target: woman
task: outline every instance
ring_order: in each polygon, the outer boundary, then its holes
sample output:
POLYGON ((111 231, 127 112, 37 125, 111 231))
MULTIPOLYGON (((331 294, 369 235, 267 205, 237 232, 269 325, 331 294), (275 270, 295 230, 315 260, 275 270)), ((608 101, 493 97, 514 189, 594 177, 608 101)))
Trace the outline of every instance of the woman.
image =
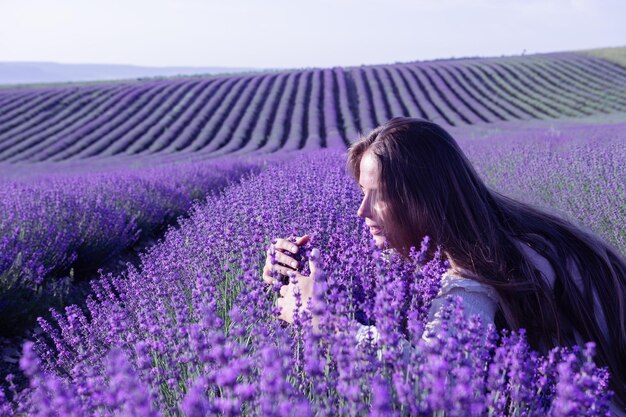
MULTIPOLYGON (((620 407, 626 407, 626 260, 615 250, 595 236, 562 219, 502 195, 484 184, 453 138, 436 124, 420 119, 396 117, 390 120, 350 146, 348 153, 348 167, 365 194, 356 215, 364 218, 379 248, 390 247, 406 257, 411 246, 418 247, 423 236, 428 235, 434 247, 441 244, 452 268, 442 279, 442 291, 431 307, 432 329, 436 329, 436 312, 443 295, 458 294, 463 298, 467 314, 479 313, 484 321, 493 321, 498 328, 526 329, 529 345, 544 354, 554 346, 570 346, 591 340, 597 343, 597 364, 609 367, 612 377, 610 386, 620 407)), ((290 273, 295 245, 280 238, 277 242, 276 265, 271 264, 269 255, 264 271, 265 282, 272 283, 272 272, 290 273)), ((283 286, 277 303, 282 309, 281 319, 289 321, 294 305, 289 286, 283 286)), ((312 279, 298 275, 304 301, 312 292, 312 279)), ((305 236, 295 243, 302 245, 308 240, 305 236)), ((314 274, 320 267, 314 262, 311 269, 314 274)))

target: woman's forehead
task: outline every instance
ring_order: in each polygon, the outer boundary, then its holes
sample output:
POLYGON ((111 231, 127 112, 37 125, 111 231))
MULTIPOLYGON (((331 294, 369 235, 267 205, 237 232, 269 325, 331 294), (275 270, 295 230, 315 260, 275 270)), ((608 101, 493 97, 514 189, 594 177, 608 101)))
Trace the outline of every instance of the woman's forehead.
POLYGON ((360 164, 359 182, 363 187, 372 188, 376 188, 378 183, 379 175, 379 163, 377 159, 374 155, 369 152, 366 152, 361 159, 360 164))

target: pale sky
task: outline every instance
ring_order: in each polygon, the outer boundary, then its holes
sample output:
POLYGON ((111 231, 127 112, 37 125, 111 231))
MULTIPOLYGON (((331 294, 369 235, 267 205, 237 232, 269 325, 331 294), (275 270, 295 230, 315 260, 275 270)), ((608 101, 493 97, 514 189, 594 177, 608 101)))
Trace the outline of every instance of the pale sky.
POLYGON ((212 66, 274 68, 326 67, 399 62, 454 57, 512 55, 626 45, 626 0, 263 0, 0 0, 0 61, 48 61, 66 63, 130 64, 152 66, 212 66))

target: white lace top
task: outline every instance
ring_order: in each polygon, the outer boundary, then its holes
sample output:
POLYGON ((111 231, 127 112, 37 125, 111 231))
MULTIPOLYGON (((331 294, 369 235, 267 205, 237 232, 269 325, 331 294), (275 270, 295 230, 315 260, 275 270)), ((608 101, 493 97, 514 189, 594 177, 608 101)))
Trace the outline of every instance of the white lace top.
MULTIPOLYGON (((462 297, 465 316, 469 317, 477 313, 485 325, 493 322, 499 303, 499 298, 494 288, 488 285, 483 284, 466 277, 448 272, 442 276, 441 288, 437 296, 432 302, 424 338, 431 336, 433 332, 436 334, 441 323, 441 311, 445 303, 445 298, 449 295, 458 295, 462 297)), ((518 246, 534 266, 539 269, 550 288, 554 289, 555 279, 555 272, 548 260, 527 245, 517 241, 518 246)), ((597 293, 593 291, 594 302, 594 312, 601 330, 606 337, 608 333, 607 322, 597 293)), ((374 340, 378 341, 378 333, 374 326, 360 325, 357 334, 358 344, 366 339, 367 332, 370 331, 374 340)), ((582 293, 583 290, 581 274, 573 263, 569 262, 567 267, 572 279, 582 293)), ((575 331, 576 343, 582 346, 586 341, 575 331)), ((460 270, 461 273, 468 272, 467 276, 470 276, 469 271, 460 270)))
MULTIPOLYGON (((428 321, 422 338, 428 341, 437 334, 441 325, 441 318, 446 298, 451 295, 457 295, 461 297, 464 314, 467 317, 477 314, 485 325, 493 322, 496 312, 498 308, 499 300, 497 293, 493 287, 459 275, 448 272, 442 276, 440 289, 437 295, 433 300, 429 312, 428 321)), ((358 345, 368 341, 368 331, 372 339, 372 343, 377 344, 379 336, 376 326, 359 324, 359 326, 356 337, 358 345)))

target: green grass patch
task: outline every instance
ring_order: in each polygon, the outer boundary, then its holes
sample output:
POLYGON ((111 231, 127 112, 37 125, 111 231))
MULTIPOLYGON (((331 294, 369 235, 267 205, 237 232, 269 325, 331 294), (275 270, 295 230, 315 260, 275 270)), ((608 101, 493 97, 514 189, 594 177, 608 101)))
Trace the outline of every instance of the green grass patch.
POLYGON ((626 68, 626 46, 619 47, 614 47, 593 49, 589 50, 577 51, 579 53, 590 55, 616 63, 626 68))

